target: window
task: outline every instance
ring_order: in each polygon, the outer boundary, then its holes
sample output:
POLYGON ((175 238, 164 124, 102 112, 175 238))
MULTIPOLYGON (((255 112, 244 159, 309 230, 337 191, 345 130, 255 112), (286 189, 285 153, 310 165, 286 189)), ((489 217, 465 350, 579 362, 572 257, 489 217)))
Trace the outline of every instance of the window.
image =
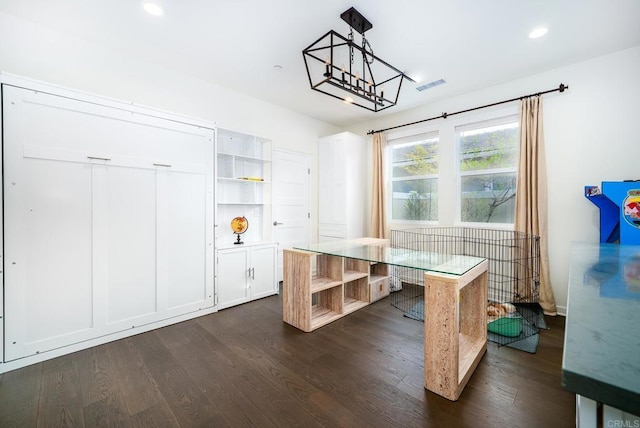
POLYGON ((460 222, 510 224, 514 223, 519 137, 519 125, 517 116, 511 116, 502 119, 456 127, 458 146, 460 185, 460 222))
POLYGON ((438 217, 438 161, 439 141, 437 131, 389 141, 391 149, 391 179, 392 183, 391 220, 408 220, 435 221, 438 217))

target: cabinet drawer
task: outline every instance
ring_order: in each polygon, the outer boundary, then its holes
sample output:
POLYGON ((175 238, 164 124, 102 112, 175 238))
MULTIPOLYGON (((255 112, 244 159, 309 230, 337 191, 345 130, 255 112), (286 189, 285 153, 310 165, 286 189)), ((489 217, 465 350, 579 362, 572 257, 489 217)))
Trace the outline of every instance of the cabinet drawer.
POLYGON ((334 224, 319 224, 319 236, 323 236, 346 239, 346 225, 334 224))
POLYGON ((380 277, 377 279, 371 281, 370 286, 370 301, 374 302, 383 298, 389 295, 390 291, 389 290, 389 281, 388 277, 380 277))

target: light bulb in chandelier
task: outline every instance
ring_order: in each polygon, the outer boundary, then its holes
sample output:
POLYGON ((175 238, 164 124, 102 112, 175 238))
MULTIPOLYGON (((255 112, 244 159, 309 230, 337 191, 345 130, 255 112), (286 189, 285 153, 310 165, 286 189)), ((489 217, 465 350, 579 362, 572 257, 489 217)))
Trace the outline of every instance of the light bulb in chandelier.
POLYGON ((331 75, 331 68, 330 59, 331 58, 327 57, 325 59, 325 68, 326 70, 324 74, 324 77, 330 77, 331 75))

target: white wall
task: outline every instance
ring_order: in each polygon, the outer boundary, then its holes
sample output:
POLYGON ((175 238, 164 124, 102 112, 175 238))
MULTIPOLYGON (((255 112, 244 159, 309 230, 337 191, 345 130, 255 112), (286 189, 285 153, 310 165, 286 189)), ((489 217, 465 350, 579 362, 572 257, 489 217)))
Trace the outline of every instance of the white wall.
MULTIPOLYGON (((273 139, 276 147, 312 154, 315 166, 318 138, 346 130, 363 135, 369 130, 392 126, 555 87, 561 82, 571 86, 567 93, 545 95, 545 129, 549 182, 549 220, 551 279, 559 310, 565 310, 570 246, 573 240, 598 242, 599 216, 598 209, 583 197, 583 186, 610 180, 639 179, 640 140, 635 125, 640 112, 640 80, 637 76, 640 65, 640 46, 624 51, 458 96, 341 129, 219 86, 143 62, 83 40, 76 39, 0 12, 0 70, 73 88, 216 122, 221 127, 255 134, 273 139)), ((312 218, 317 219, 317 172, 312 175, 312 218)), ((451 224, 455 210, 449 206, 440 211, 441 224, 451 224)), ((445 147, 445 137, 452 143, 452 135, 441 135, 441 148, 452 160, 453 146, 445 147)), ((448 171, 442 158, 441 174, 451 174, 453 164, 448 171)), ((312 235, 317 237, 317 222, 313 221, 312 235)))
MULTIPOLYGON (((80 39, 70 37, 42 26, 0 12, 0 71, 10 73, 67 87, 214 122, 220 127, 249 133, 272 139, 276 148, 312 154, 312 163, 317 159, 317 142, 320 137, 341 131, 336 127, 262 101, 220 86, 163 68, 80 39)), ((312 190, 312 218, 317 220, 317 192, 312 190)), ((313 167, 312 189, 317 189, 317 168, 313 167)), ((317 236, 317 222, 313 222, 312 237, 317 236)))
MULTIPOLYGON (((584 185, 598 185, 603 181, 614 181, 628 179, 640 179, 640 133, 637 126, 640 115, 640 46, 623 51, 443 100, 350 127, 349 131, 363 135, 369 130, 393 126, 439 115, 443 112, 452 112, 557 87, 561 83, 568 84, 570 88, 567 92, 544 95, 544 130, 547 154, 549 235, 549 249, 551 281, 559 311, 563 314, 566 309, 570 248, 573 241, 599 242, 599 210, 583 196, 584 185)), ((450 174, 453 169, 453 135, 441 134, 440 146, 446 158, 441 158, 441 174, 450 174)), ((442 225, 453 224, 453 214, 450 207, 440 211, 442 225)), ((475 119, 474 112, 454 117, 456 121, 468 118, 475 119)), ((455 189, 440 188, 440 192, 455 192, 455 189)), ((515 102, 514 112, 519 108, 515 102)))

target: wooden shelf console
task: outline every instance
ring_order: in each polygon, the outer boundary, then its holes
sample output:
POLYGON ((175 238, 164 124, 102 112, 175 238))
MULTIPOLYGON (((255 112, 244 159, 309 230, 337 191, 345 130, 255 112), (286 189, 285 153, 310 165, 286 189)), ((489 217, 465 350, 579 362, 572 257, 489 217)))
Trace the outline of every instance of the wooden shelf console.
POLYGON ((283 321, 306 332, 310 332, 363 307, 389 294, 388 265, 403 266, 424 271, 425 325, 424 382, 425 388, 453 401, 457 400, 485 352, 487 344, 487 316, 486 311, 488 276, 488 261, 482 258, 385 248, 386 240, 364 238, 340 243, 323 243, 310 246, 311 251, 296 249, 284 249, 283 308, 283 321), (311 274, 315 260, 317 275, 311 274))
MULTIPOLYGON (((283 253, 284 270, 283 275, 283 321, 306 332, 310 332, 359 309, 389 294, 388 267, 382 264, 301 250, 285 249, 283 253), (313 275, 314 260, 317 274, 313 275)), ((386 245, 388 240, 368 240, 367 243, 373 244, 386 245)))

